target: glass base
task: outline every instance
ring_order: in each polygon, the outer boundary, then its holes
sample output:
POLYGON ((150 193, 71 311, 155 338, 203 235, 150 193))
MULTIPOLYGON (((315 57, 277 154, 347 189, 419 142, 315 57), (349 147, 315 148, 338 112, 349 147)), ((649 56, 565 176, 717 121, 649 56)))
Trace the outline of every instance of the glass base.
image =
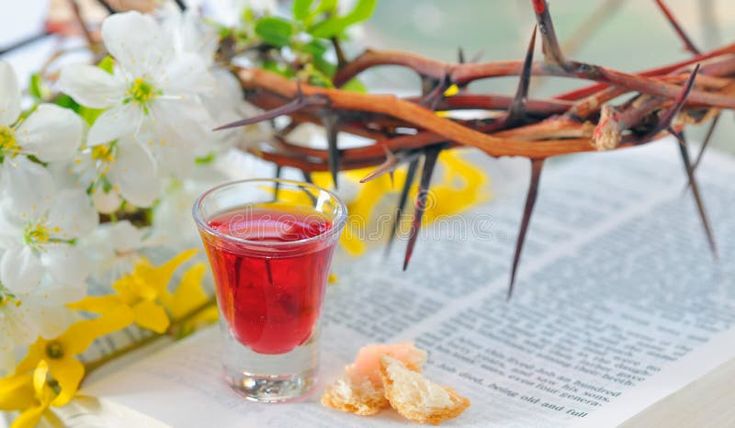
POLYGON ((314 331, 311 338, 305 343, 286 353, 280 354, 260 354, 237 341, 226 326, 222 326, 224 333, 224 347, 222 357, 225 380, 237 393, 252 401, 265 402, 281 402, 297 400, 308 394, 315 387, 318 365, 318 326, 314 331))
POLYGON ((227 374, 225 376, 226 380, 233 390, 247 399, 253 401, 271 403, 292 401, 303 397, 311 391, 315 384, 315 380, 316 370, 310 370, 296 375, 258 375, 246 373, 237 374, 235 378, 227 374))

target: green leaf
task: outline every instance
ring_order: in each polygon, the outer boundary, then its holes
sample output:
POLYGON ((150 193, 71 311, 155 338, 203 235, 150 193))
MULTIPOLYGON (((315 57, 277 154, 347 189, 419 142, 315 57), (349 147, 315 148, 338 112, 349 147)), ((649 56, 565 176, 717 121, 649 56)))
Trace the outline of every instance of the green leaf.
POLYGON ((313 57, 313 64, 315 69, 327 76, 331 79, 334 76, 337 66, 327 61, 321 57, 313 57))
POLYGON ((104 193, 108 193, 113 190, 113 185, 106 175, 100 175, 98 183, 98 187, 102 189, 104 193))
POLYGON ((350 80, 345 84, 343 85, 341 89, 354 92, 361 93, 366 93, 367 89, 365 85, 359 80, 355 78, 350 80))
POLYGON ((310 15, 310 11, 313 1, 314 0, 294 0, 292 8, 292 12, 295 19, 302 21, 306 19, 310 15))
POLYGON ((324 42, 320 40, 313 40, 308 43, 302 46, 301 49, 303 52, 311 54, 314 57, 322 57, 326 53, 328 49, 324 42))
POLYGON ((64 94, 60 94, 54 101, 55 104, 61 107, 69 109, 79 113, 81 106, 77 103, 68 95, 64 94))
POLYGON ((276 17, 266 17, 259 19, 255 27, 256 32, 266 43, 280 47, 288 45, 293 34, 293 27, 291 23, 284 19, 276 17))
POLYGON ((263 69, 279 74, 285 77, 291 77, 294 75, 294 71, 292 69, 285 66, 271 59, 268 59, 263 61, 262 65, 261 65, 263 69))
POLYGON ((350 23, 350 25, 359 22, 364 21, 370 18, 374 12, 375 8, 377 4, 377 0, 359 0, 357 4, 353 10, 345 17, 350 23))
POLYGON ((317 8, 315 12, 315 14, 322 13, 332 13, 332 12, 336 11, 337 5, 338 0, 322 0, 317 8))
POLYGON ((344 32, 347 27, 366 20, 371 17, 377 4, 377 0, 359 0, 354 9, 346 15, 341 17, 331 17, 313 26, 309 29, 309 33, 316 37, 325 38, 329 38, 337 36, 344 32))
POLYGON ((30 94, 34 99, 39 100, 43 100, 43 84, 42 79, 39 73, 34 73, 30 75, 29 87, 28 89, 30 94))
POLYGON ((109 74, 113 74, 114 71, 115 61, 113 57, 109 55, 107 55, 98 63, 98 67, 103 70, 109 73, 109 74))
POLYGON ((92 125, 101 114, 105 110, 99 109, 89 108, 84 106, 80 106, 78 113, 85 121, 88 125, 92 125))
POLYGON ((195 163, 198 165, 204 165, 211 164, 215 159, 215 152, 210 152, 206 155, 195 158, 195 163))

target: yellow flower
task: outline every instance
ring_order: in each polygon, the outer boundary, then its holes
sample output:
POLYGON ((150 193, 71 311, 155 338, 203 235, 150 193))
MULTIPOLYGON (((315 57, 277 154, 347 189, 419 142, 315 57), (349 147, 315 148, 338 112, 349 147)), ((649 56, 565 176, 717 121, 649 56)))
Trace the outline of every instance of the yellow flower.
POLYGON ((118 313, 113 316, 79 321, 73 324, 59 337, 49 340, 40 338, 30 346, 27 355, 18 365, 14 374, 0 380, 0 410, 9 411, 21 411, 19 417, 14 420, 11 428, 23 428, 36 426, 42 417, 55 420, 56 415, 48 410, 50 406, 63 406, 73 398, 85 373, 84 366, 76 357, 85 351, 95 339, 120 329, 129 324, 133 320, 125 319, 124 314, 118 313))
POLYGON ((45 360, 40 360, 33 371, 0 380, 0 410, 23 410, 13 422, 10 428, 33 428, 40 422, 41 417, 46 416, 50 419, 55 419, 55 415, 48 410, 55 395, 53 383, 48 381, 49 366, 45 360))
MULTIPOLYGON (((187 269, 182 276, 181 280, 173 294, 167 291, 161 296, 161 300, 173 319, 180 319, 195 310, 207 304, 211 299, 204 289, 203 284, 204 277, 206 273, 206 265, 202 263, 196 263, 187 269)), ((177 332, 177 336, 182 337, 194 331, 201 326, 210 324, 218 319, 218 310, 216 305, 212 305, 198 313, 193 317, 182 324, 177 332)))
POLYGON ((145 258, 140 259, 132 272, 119 278, 112 286, 116 293, 112 295, 96 296, 89 296, 79 302, 70 305, 71 308, 105 315, 120 308, 129 311, 135 324, 158 333, 164 333, 170 325, 170 319, 162 303, 169 300, 177 312, 185 299, 191 297, 191 292, 175 299, 169 295, 168 286, 176 270, 196 253, 195 248, 180 253, 165 263, 159 266, 154 266, 145 258))
MULTIPOLYGON (((456 150, 448 150, 441 153, 438 162, 442 173, 441 180, 431 185, 429 198, 423 219, 425 225, 443 217, 460 214, 478 203, 489 199, 490 195, 486 188, 488 178, 482 170, 462 158, 456 150)), ((348 221, 344 231, 340 238, 340 244, 349 254, 356 255, 362 254, 366 249, 367 243, 359 238, 365 235, 363 228, 367 227, 375 218, 375 209, 380 206, 384 196, 391 194, 396 195, 404 185, 407 171, 403 168, 395 171, 393 182, 387 174, 360 185, 357 197, 352 201, 346 203, 351 220, 358 221, 348 221)), ((346 178, 357 182, 371 171, 369 168, 345 172, 346 178)), ((313 177, 315 184, 328 187, 331 180, 329 173, 314 173, 313 177)), ((410 193, 410 201, 415 201, 419 184, 415 182, 410 193)), ((406 207, 406 213, 410 213, 413 205, 409 202, 406 207)), ((403 218, 410 224, 409 215, 403 218)), ((400 231, 406 231, 407 227, 401 227, 400 231)))
MULTIPOLYGON (((485 173, 479 168, 464 160, 456 150, 447 150, 440 153, 439 162, 442 168, 442 178, 438 183, 431 185, 430 194, 422 224, 429 224, 443 217, 457 215, 467 210, 478 203, 486 201, 491 197, 486 188, 488 179, 485 173)), ((417 192, 417 186, 411 193, 411 200, 415 200, 417 192)))
POLYGON ((78 321, 73 324, 61 335, 54 339, 38 338, 36 342, 30 346, 27 354, 16 368, 16 376, 31 372, 42 361, 46 361, 51 379, 50 384, 58 386, 57 394, 51 403, 56 406, 61 406, 67 403, 74 396, 83 377, 85 371, 84 366, 76 357, 86 351, 93 341, 100 337, 124 328, 132 322, 129 312, 121 309, 116 309, 98 318, 78 321))

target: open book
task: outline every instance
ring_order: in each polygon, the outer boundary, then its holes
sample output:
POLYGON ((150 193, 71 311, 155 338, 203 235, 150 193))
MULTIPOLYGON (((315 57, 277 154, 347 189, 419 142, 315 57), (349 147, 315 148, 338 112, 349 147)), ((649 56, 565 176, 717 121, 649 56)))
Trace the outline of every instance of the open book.
MULTIPOLYGON (((141 358, 126 367, 97 373, 82 391, 101 398, 102 410, 94 417, 134 421, 136 426, 217 427, 396 427, 408 424, 388 410, 374 417, 358 417, 322 407, 318 402, 322 386, 336 377, 360 347, 368 343, 413 340, 428 352, 427 377, 452 386, 472 400, 472 406, 448 426, 491 427, 618 426, 674 426, 687 419, 694 427, 732 413, 732 392, 722 385, 735 370, 731 361, 735 354, 735 164, 728 156, 710 153, 697 174, 719 245, 719 263, 710 253, 694 203, 685 190, 686 176, 673 139, 646 146, 602 155, 592 153, 554 161, 546 168, 513 299, 506 301, 509 269, 526 183, 519 179, 516 191, 503 191, 491 202, 459 217, 439 221, 422 233, 408 273, 400 272, 400 248, 386 261, 380 248, 350 263, 335 261, 339 284, 329 288, 323 323, 321 385, 311 397, 294 404, 268 405, 246 402, 220 381, 218 331, 213 328, 141 358)), ((501 167, 514 161, 500 161, 501 167)))

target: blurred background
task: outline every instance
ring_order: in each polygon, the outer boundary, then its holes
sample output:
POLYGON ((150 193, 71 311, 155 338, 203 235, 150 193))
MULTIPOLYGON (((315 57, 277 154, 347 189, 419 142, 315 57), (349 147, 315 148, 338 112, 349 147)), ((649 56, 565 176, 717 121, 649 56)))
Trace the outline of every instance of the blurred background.
MULTIPOLYGON (((522 58, 535 21, 530 0, 379 0, 374 16, 355 36, 349 48, 350 55, 356 55, 365 47, 407 50, 448 61, 456 61, 460 46, 468 60, 490 61, 522 58)), ((551 0, 550 7, 558 34, 568 57, 627 71, 633 71, 684 59, 688 54, 653 0, 551 0)), ((735 41, 735 0, 665 0, 700 50, 704 51, 735 41)), ((46 28, 46 17, 51 1, 61 8, 67 5, 67 0, 2 0, 0 7, 0 49, 24 39, 36 36, 46 28)), ((418 92, 418 79, 414 74, 398 67, 384 67, 365 74, 365 80, 372 89, 418 92)), ((47 37, 5 56, 20 73, 27 73, 38 67, 51 51, 53 37, 47 37)), ((542 98, 584 83, 579 81, 555 78, 535 78, 530 96, 542 98)), ((731 120, 722 120, 713 141, 717 147, 735 153, 735 144, 731 144, 730 137, 735 135, 735 123, 731 120)), ((516 84, 516 78, 502 78, 474 83, 472 89, 511 94, 516 84)), ((249 0, 190 0, 189 4, 200 3, 205 10, 227 10, 233 3, 246 4, 249 0)), ((286 13, 290 8, 290 1, 279 1, 279 8, 286 13)), ((704 129, 692 129, 692 140, 700 139, 704 129)), ((250 0, 254 3, 263 3, 267 0, 250 0)), ((140 0, 112 0, 117 1, 144 1, 140 0)))

